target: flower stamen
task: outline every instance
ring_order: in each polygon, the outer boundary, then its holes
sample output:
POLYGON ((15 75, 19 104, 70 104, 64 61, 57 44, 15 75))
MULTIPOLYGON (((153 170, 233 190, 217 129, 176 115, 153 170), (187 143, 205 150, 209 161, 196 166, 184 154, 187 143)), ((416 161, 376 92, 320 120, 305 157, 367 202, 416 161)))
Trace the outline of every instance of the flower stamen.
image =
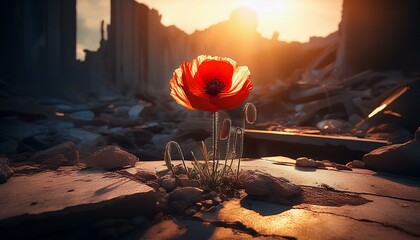
POLYGON ((206 83, 204 89, 206 94, 213 96, 215 96, 214 97, 219 95, 221 91, 225 88, 225 84, 221 81, 218 79, 213 79, 206 83))

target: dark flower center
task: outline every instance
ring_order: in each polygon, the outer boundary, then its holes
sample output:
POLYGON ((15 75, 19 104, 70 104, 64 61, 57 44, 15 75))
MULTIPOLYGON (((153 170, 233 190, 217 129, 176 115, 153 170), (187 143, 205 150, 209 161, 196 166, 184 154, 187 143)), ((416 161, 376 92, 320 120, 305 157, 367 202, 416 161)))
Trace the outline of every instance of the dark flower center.
POLYGON ((213 96, 217 96, 225 87, 224 83, 222 82, 218 79, 213 79, 206 83, 205 88, 205 93, 210 95, 213 96))

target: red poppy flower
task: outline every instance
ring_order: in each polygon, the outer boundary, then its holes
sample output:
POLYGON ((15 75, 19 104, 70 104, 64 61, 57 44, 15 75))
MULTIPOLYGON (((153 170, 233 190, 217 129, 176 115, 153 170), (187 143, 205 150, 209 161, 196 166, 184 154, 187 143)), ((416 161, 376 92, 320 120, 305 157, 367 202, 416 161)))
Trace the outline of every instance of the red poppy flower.
POLYGON ((229 58, 204 55, 200 55, 195 59, 189 62, 183 62, 179 68, 174 71, 173 76, 169 84, 171 92, 171 96, 175 99, 177 103, 191 110, 203 110, 213 112, 223 109, 232 109, 241 105, 249 95, 253 87, 250 77, 250 72, 247 66, 237 66, 236 62, 229 58))

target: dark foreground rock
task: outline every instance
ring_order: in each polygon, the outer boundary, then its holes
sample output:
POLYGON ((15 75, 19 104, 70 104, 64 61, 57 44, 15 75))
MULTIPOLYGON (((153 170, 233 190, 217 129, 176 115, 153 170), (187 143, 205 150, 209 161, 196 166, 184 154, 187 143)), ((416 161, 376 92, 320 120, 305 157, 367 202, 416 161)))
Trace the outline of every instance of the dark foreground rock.
POLYGON ((201 200, 202 196, 203 190, 195 187, 178 187, 168 195, 168 202, 169 206, 173 207, 175 210, 179 212, 183 212, 188 208, 195 205, 197 202, 201 200))
POLYGON ((253 197, 257 197, 264 198, 271 202, 275 203, 286 204, 291 204, 295 197, 299 196, 302 192, 301 187, 292 183, 288 180, 284 178, 280 177, 275 177, 267 173, 259 171, 254 171, 248 170, 243 173, 243 184, 245 191, 249 196, 253 197))
POLYGON ((120 169, 125 166, 132 165, 130 166, 135 166, 135 164, 139 159, 135 156, 133 154, 129 153, 117 146, 109 145, 95 152, 89 156, 86 160, 86 167, 98 167, 102 168, 106 170, 111 170, 120 169))
POLYGON ((402 144, 395 144, 378 148, 363 156, 363 160, 365 163, 365 167, 372 170, 392 173, 408 175, 420 177, 420 171, 417 169, 420 169, 420 128, 416 131, 414 139, 402 144))
POLYGON ((7 164, 1 163, 0 164, 0 184, 1 184, 7 181, 8 177, 9 178, 13 175, 13 171, 11 169, 7 164))

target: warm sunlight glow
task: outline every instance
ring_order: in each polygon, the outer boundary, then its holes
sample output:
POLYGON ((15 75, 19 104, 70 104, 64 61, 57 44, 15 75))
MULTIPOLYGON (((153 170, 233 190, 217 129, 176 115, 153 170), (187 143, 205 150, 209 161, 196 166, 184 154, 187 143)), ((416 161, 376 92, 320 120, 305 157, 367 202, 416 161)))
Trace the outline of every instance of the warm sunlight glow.
MULTIPOLYGON (((162 24, 166 26, 174 25, 185 32, 190 34, 198 30, 203 30, 215 24, 229 20, 232 11, 236 10, 241 7, 246 6, 255 11, 258 16, 258 22, 257 31, 264 37, 269 39, 272 38, 274 32, 278 32, 279 36, 278 40, 288 42, 295 41, 304 42, 309 41, 311 36, 326 36, 338 30, 338 25, 341 19, 342 0, 319 0, 315 1, 303 0, 202 0, 184 0, 180 1, 168 0, 136 0, 137 2, 145 4, 150 8, 156 9, 162 16, 162 24)), ((77 36, 78 40, 77 55, 80 60, 84 54, 82 49, 86 48, 92 50, 96 50, 100 39, 99 30, 101 19, 109 24, 110 16, 110 9, 109 0, 77 0, 78 22, 78 31, 77 36)))
POLYGON ((268 14, 274 14, 279 12, 282 6, 283 4, 284 6, 284 1, 280 0, 262 0, 258 1, 252 0, 243 0, 244 5, 245 5, 256 11, 259 15, 268 14))

